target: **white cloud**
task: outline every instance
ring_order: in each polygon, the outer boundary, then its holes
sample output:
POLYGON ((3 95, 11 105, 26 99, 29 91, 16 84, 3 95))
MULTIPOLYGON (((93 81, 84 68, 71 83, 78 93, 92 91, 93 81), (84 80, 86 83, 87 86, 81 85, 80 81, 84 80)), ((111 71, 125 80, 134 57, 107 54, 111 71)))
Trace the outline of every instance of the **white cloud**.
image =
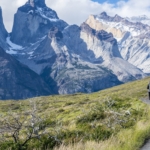
MULTIPOLYGON (((64 20, 70 24, 79 24, 85 21, 90 14, 98 14, 102 12, 102 11, 106 11, 109 15, 112 15, 119 14, 119 15, 124 17, 129 16, 134 16, 141 15, 145 14, 149 16, 150 12, 150 1, 148 0, 141 1, 133 0, 128 0, 127 2, 123 1, 120 1, 116 4, 110 4, 106 2, 102 4, 97 3, 90 0, 46 0, 46 2, 47 6, 48 6, 56 11, 59 17, 60 18, 64 20)), ((14 13, 16 12, 18 7, 24 4, 27 0, 0 0, 0 6, 2 6, 5 25, 8 30, 11 31, 14 13)))
POLYGON ((9 32, 10 30, 11 32, 14 16, 15 12, 16 12, 18 7, 21 5, 22 5, 27 1, 25 0, 0 0, 0 6, 2 7, 3 17, 4 22, 5 26, 9 32))

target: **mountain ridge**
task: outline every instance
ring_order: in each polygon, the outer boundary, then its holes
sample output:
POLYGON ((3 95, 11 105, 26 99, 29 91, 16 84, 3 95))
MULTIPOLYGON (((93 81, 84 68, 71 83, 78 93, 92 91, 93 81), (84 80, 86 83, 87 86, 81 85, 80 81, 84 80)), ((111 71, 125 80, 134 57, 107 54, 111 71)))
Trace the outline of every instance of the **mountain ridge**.
POLYGON ((102 29, 112 33, 115 38, 116 38, 118 42, 119 50, 121 54, 124 59, 125 60, 142 70, 144 73, 149 74, 150 72, 149 66, 150 62, 149 51, 148 52, 149 46, 149 42, 150 36, 149 32, 150 30, 150 26, 146 24, 144 24, 140 22, 130 22, 125 18, 121 18, 118 23, 118 20, 117 22, 113 20, 114 17, 111 17, 104 13, 105 15, 104 16, 102 12, 102 18, 101 15, 91 15, 86 21, 86 23, 90 25, 93 28, 97 30, 98 30, 102 29), (107 18, 111 18, 111 19, 107 19, 107 18), (143 57, 138 57, 141 56, 143 57))
MULTIPOLYGON (((87 21, 83 22, 80 26, 74 25, 69 25, 58 17, 56 12, 46 6, 45 1, 29 0, 24 6, 19 7, 14 17, 14 22, 13 26, 12 33, 5 38, 7 47, 5 50, 6 52, 14 57, 20 62, 28 67, 42 78, 48 85, 49 89, 52 92, 49 94, 71 94, 80 92, 85 93, 90 93, 120 84, 145 77, 146 75, 138 68, 123 59, 118 42, 113 34, 104 29, 98 30, 91 26, 87 21)), ((123 18, 117 15, 113 17, 109 17, 106 12, 101 14, 101 17, 106 18, 110 21, 118 22, 124 20, 123 18)))

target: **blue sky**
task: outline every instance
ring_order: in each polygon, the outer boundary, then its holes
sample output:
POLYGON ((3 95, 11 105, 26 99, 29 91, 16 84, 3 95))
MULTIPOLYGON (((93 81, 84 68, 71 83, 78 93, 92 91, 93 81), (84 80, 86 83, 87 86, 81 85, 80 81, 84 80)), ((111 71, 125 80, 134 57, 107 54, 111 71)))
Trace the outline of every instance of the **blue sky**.
MULTIPOLYGON (((92 0, 100 3, 102 3, 106 2, 114 4, 118 2, 120 0, 92 0)), ((121 0, 124 1, 128 1, 126 0, 121 0)))

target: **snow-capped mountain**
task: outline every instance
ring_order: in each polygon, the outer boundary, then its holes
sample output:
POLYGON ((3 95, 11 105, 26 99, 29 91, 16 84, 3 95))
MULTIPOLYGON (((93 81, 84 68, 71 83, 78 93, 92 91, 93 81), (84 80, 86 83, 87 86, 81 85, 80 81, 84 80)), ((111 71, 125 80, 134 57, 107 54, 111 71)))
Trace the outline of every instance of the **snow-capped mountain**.
POLYGON ((150 44, 149 40, 150 38, 150 26, 146 24, 144 24, 140 22, 131 22, 125 18, 119 17, 121 16, 116 15, 113 17, 108 16, 105 11, 99 15, 91 15, 86 21, 87 24, 91 27, 97 30, 102 30, 102 29, 108 32, 111 32, 118 42, 119 50, 120 51, 123 58, 135 66, 136 66, 142 70, 144 72, 149 74, 150 72, 150 44))
POLYGON ((132 80, 138 79, 144 77, 143 72, 123 59, 118 49, 117 41, 114 38, 112 34, 110 34, 103 30, 97 31, 91 28, 88 24, 84 23, 80 26, 74 25, 68 25, 63 21, 59 19, 56 13, 45 5, 44 0, 42 5, 37 2, 42 2, 37 0, 32 3, 29 1, 23 6, 19 8, 15 16, 14 27, 11 36, 7 38, 7 42, 10 46, 10 51, 6 51, 11 54, 12 54, 22 63, 26 65, 31 69, 41 76, 53 89, 53 93, 66 94, 70 93, 83 92, 93 92, 132 80), (25 30, 30 30, 29 34, 26 32, 21 33, 25 27, 25 24, 33 24, 36 18, 35 26, 36 24, 37 28, 27 26, 25 30), (41 32, 41 28, 37 26, 41 24, 41 19, 43 23, 44 22, 50 22, 50 24, 43 24, 42 29, 46 32, 41 32), (22 17, 23 20, 18 17, 20 13, 30 19, 26 19, 22 17), (19 35, 15 36, 16 31, 14 30, 15 26, 19 32, 19 35), (35 12, 30 13, 33 9, 35 12), (23 42, 19 40, 23 38, 23 42), (26 43, 28 39, 30 42, 26 43))
MULTIPOLYGON (((47 93, 54 94, 67 94, 81 92, 86 92, 88 93, 93 92, 117 85, 129 81, 139 79, 145 77, 145 74, 140 69, 123 59, 119 50, 117 40, 113 37, 123 38, 128 37, 128 33, 131 31, 134 36, 141 36, 141 34, 137 35, 132 29, 128 28, 129 31, 126 31, 128 25, 133 26, 129 21, 125 21, 126 25, 125 29, 121 30, 119 28, 123 23, 118 25, 118 28, 111 33, 106 27, 107 24, 114 26, 114 22, 118 22, 125 20, 117 15, 113 18, 109 17, 106 13, 101 14, 101 17, 107 17, 106 25, 101 23, 102 28, 97 25, 100 21, 101 18, 96 16, 91 16, 92 20, 89 19, 80 26, 74 25, 69 25, 64 21, 58 18, 57 13, 53 10, 47 7, 44 0, 29 0, 24 6, 19 7, 17 12, 14 17, 14 21, 12 33, 5 37, 5 44, 8 46, 4 49, 8 53, 7 55, 13 58, 14 57, 21 63, 29 67, 41 81, 38 86, 43 82, 41 87, 46 90, 48 89, 47 93), (45 83, 45 88, 42 87, 45 83)), ((145 34, 145 30, 142 30, 142 25, 143 24, 137 23, 141 30, 138 32, 145 34)), ((144 25, 143 29, 148 29, 150 26, 144 25)), ((38 91, 39 95, 43 94, 38 91)))
MULTIPOLYGON (((21 62, 29 66, 33 70, 39 74, 53 89, 53 93, 66 94, 80 92, 92 92, 96 91, 116 85, 121 83, 113 73, 109 70, 103 66, 99 64, 102 61, 100 57, 96 58, 92 51, 88 50, 84 41, 80 38, 81 28, 75 25, 69 26, 61 32, 58 28, 55 27, 50 29, 49 33, 37 42, 32 45, 21 50, 16 50, 14 56, 21 62), (90 61, 93 60, 93 62, 90 61), (76 37, 75 35, 76 32, 76 37)), ((110 47, 111 51, 111 44, 106 47, 110 47)))
POLYGON ((130 22, 127 20, 117 15, 116 15, 113 17, 107 15, 106 12, 104 12, 99 15, 90 15, 88 19, 87 18, 86 23, 90 25, 90 27, 91 27, 97 30, 104 30, 108 32, 111 32, 117 40, 117 41, 121 41, 123 38, 127 38, 129 36, 138 37, 138 36, 146 34, 149 29, 150 31, 150 26, 143 24, 139 22, 130 22))

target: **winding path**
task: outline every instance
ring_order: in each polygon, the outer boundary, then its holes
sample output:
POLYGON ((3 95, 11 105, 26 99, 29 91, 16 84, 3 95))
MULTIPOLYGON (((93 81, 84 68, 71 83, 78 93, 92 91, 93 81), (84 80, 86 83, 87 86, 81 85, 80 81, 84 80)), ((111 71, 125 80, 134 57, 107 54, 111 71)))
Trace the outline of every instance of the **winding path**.
POLYGON ((148 142, 139 150, 150 150, 150 140, 146 141, 148 142))
MULTIPOLYGON (((145 144, 140 150, 150 150, 150 140, 148 140, 145 144)), ((145 98, 144 100, 144 98, 140 100, 144 101, 143 102, 150 105, 150 100, 149 100, 145 98)))

